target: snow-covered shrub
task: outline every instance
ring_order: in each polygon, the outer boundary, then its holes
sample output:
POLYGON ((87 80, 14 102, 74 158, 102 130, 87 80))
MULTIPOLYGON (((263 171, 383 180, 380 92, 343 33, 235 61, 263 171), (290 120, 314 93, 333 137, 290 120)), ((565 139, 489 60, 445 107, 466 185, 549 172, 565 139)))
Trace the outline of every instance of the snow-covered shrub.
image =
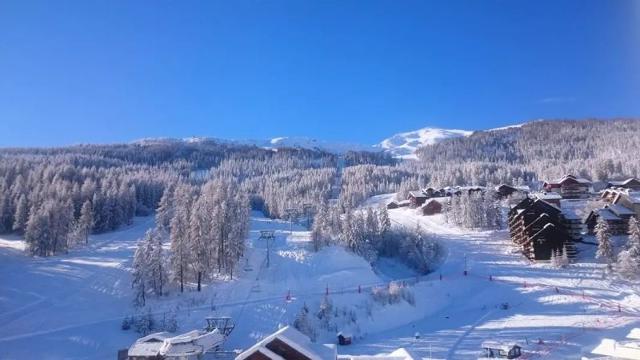
POLYGON ((312 341, 316 341, 316 332, 313 324, 309 317, 309 309, 305 303, 298 313, 293 323, 293 326, 302 333, 308 336, 312 341))
POLYGON ((148 310, 146 314, 143 314, 135 317, 133 323, 133 327, 136 332, 141 334, 146 335, 150 333, 156 329, 156 322, 150 310, 148 310))
POLYGON ((324 296, 320 304, 319 309, 316 316, 320 322, 320 326, 324 329, 328 329, 330 326, 331 319, 333 311, 333 305, 329 297, 330 296, 324 296))
POLYGON ((415 305, 415 297, 413 292, 408 288, 397 282, 392 282, 386 287, 382 286, 373 288, 371 295, 374 301, 380 304, 385 305, 391 305, 399 303, 403 300, 412 305, 415 305))

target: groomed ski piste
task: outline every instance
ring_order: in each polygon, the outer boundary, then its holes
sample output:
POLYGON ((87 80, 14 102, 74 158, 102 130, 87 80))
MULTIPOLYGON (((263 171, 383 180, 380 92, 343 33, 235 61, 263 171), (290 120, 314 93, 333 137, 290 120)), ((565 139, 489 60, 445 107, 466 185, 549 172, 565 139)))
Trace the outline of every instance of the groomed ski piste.
MULTIPOLYGON (((152 311, 156 320, 172 310, 176 312, 180 332, 203 327, 206 315, 231 316, 237 325, 225 345, 225 350, 244 349, 284 324, 292 324, 301 307, 306 304, 312 316, 327 293, 337 314, 332 331, 318 330, 318 341, 335 342, 335 330, 351 331, 355 336, 354 344, 338 348, 339 354, 369 354, 388 353, 402 346, 424 359, 477 359, 481 353, 480 344, 487 340, 519 342, 525 352, 524 359, 578 359, 598 344, 601 338, 622 338, 637 323, 640 307, 637 287, 605 274, 605 266, 593 259, 594 246, 581 244, 579 258, 566 269, 557 269, 542 263, 532 264, 519 254, 509 241, 507 231, 474 231, 458 229, 447 225, 441 215, 419 216, 413 209, 402 208, 389 211, 394 226, 420 227, 443 244, 444 253, 439 267, 429 275, 419 276, 393 260, 384 259, 373 265, 339 247, 328 247, 315 254, 311 249, 308 231, 302 226, 279 220, 268 219, 256 212, 252 213, 250 238, 247 243, 246 259, 239 267, 234 279, 220 279, 208 285, 199 293, 193 290, 181 294, 174 289, 169 296, 149 299, 145 311, 152 311), (374 302, 370 294, 372 287, 386 287, 391 281, 408 286, 415 296, 415 306, 404 301, 389 306, 374 302), (268 264, 266 243, 260 237, 260 230, 272 230, 276 233, 268 264)), ((123 318, 136 312, 132 304, 130 267, 137 240, 153 225, 153 217, 136 219, 132 225, 111 233, 92 236, 87 247, 71 250, 69 254, 46 258, 32 258, 21 252, 24 244, 19 238, 0 238, 0 359, 114 359, 118 349, 128 348, 140 335, 119 329, 123 318)), ((381 195, 371 199, 363 206, 381 206, 394 195, 381 195)))

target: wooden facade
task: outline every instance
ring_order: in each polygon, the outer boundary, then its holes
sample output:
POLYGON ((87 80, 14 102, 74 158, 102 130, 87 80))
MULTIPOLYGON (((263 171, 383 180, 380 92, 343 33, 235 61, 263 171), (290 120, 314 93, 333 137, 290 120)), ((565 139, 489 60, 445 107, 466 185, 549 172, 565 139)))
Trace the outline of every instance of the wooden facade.
POLYGON ((627 233, 628 229, 628 223, 630 216, 619 216, 609 207, 598 209, 596 209, 590 212, 585 221, 586 226, 589 234, 594 234, 597 223, 600 218, 604 219, 609 229, 610 235, 623 235, 627 233))
POLYGON ((422 216, 423 215, 424 215, 428 216, 438 214, 442 212, 443 207, 441 202, 435 199, 430 199, 424 203, 420 208, 419 210, 422 216))
POLYGON ((555 192, 559 194, 564 198, 569 199, 587 198, 589 195, 592 188, 592 184, 590 180, 570 175, 566 175, 562 178, 554 181, 544 182, 543 186, 545 191, 550 192, 555 192))
POLYGON ((509 229, 512 241, 521 247, 524 255, 533 260, 549 260, 553 252, 559 250, 566 249, 569 257, 574 257, 576 253, 575 246, 565 227, 565 219, 559 208, 542 200, 526 198, 510 210, 509 215, 509 229))
POLYGON ((640 180, 635 178, 629 178, 629 179, 618 181, 611 181, 607 183, 607 187, 610 188, 618 188, 629 189, 635 191, 640 191, 640 180))
POLYGON ((420 190, 418 191, 410 191, 408 195, 408 199, 410 203, 410 206, 414 208, 418 207, 425 203, 425 202, 429 197, 427 194, 420 190))

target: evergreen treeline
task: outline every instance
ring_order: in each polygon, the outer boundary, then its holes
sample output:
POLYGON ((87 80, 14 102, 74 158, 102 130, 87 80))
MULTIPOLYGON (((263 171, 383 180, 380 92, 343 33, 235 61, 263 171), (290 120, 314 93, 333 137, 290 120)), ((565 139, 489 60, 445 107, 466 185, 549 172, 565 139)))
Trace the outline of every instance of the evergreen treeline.
POLYGON ((461 195, 455 195, 450 198, 449 202, 445 205, 443 210, 446 222, 459 227, 475 229, 501 229, 503 226, 501 207, 498 201, 496 192, 490 188, 483 191, 477 191, 471 192, 463 191, 461 195))
POLYGON ((225 179, 213 179, 198 187, 184 182, 169 185, 161 200, 156 216, 156 228, 148 231, 138 244, 133 263, 133 286, 135 293, 135 304, 144 305, 147 293, 162 295, 166 290, 167 279, 178 285, 183 293, 186 283, 195 283, 199 292, 203 282, 218 276, 233 276, 237 264, 244 252, 245 241, 249 230, 249 200, 247 195, 239 190, 236 182, 225 179), (162 249, 162 244, 166 239, 170 244, 170 251, 165 255, 162 249))
POLYGON ((427 273, 432 269, 440 254, 440 250, 437 242, 429 237, 418 227, 413 230, 408 230, 402 227, 392 227, 387 209, 383 206, 378 210, 369 207, 364 211, 355 211, 349 208, 344 209, 340 206, 330 206, 322 205, 318 211, 314 219, 311 236, 315 251, 325 246, 336 244, 342 246, 373 263, 379 256, 398 258, 411 267, 422 273, 427 273))
POLYGON ((84 145, 59 148, 0 149, 0 233, 16 232, 25 236, 29 252, 34 255, 46 256, 65 251, 74 244, 86 243, 89 234, 110 231, 132 222, 134 216, 150 215, 156 210, 167 188, 183 183, 198 189, 209 179, 224 179, 235 184, 232 191, 245 194, 255 209, 263 210, 272 217, 284 217, 284 210, 304 203, 317 204, 327 200, 336 169, 336 156, 327 153, 302 149, 286 149, 270 150, 249 146, 221 144, 209 140, 192 143, 187 142, 147 140, 136 144, 108 145, 84 145))
POLYGON ((431 183, 437 186, 472 184, 477 185, 502 183, 525 184, 537 180, 554 179, 569 173, 597 180, 614 179, 640 175, 640 159, 636 156, 640 145, 640 120, 619 119, 615 120, 575 120, 539 121, 527 123, 520 127, 488 132, 476 132, 470 136, 448 139, 439 143, 426 146, 418 150, 419 161, 411 164, 417 172, 429 175, 431 183))

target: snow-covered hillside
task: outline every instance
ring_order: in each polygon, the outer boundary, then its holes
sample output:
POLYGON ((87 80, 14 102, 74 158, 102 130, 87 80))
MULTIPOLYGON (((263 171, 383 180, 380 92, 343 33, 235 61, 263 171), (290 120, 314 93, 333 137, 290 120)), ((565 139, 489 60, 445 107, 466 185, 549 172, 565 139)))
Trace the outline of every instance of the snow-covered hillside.
MULTIPOLYGON (((593 260, 593 246, 582 245, 581 258, 567 269, 552 268, 547 264, 531 264, 513 248, 506 231, 471 231, 454 228, 444 223, 442 216, 421 217, 411 208, 389 210, 393 225, 413 228, 419 224, 444 246, 446 255, 440 267, 430 275, 420 277, 396 263, 384 261, 374 268, 361 258, 339 247, 328 247, 316 253, 310 250, 309 232, 295 224, 291 233, 287 222, 267 218, 253 212, 246 259, 232 281, 220 281, 206 286, 201 293, 191 291, 182 295, 175 291, 167 297, 150 299, 148 305, 157 318, 175 310, 181 331, 202 327, 206 315, 230 315, 238 324, 225 345, 226 349, 246 348, 281 325, 292 323, 305 304, 315 319, 321 301, 328 292, 336 315, 331 320, 339 330, 345 328, 357 335, 353 346, 338 349, 340 353, 375 354, 403 347, 422 357, 437 359, 476 359, 484 340, 516 341, 522 345, 527 358, 577 358, 597 344, 602 337, 619 337, 637 323, 640 307, 637 285, 605 277, 605 266, 593 260), (401 280, 415 296, 415 306, 405 302, 384 306, 371 300, 371 288, 376 285, 386 290, 390 280, 401 280), (259 238, 260 230, 273 230, 276 236, 268 267, 266 243, 259 238)), ((0 358, 113 359, 118 349, 128 347, 138 335, 132 331, 119 330, 122 318, 135 312, 131 305, 130 266, 136 240, 152 224, 153 218, 137 218, 133 226, 112 233, 92 236, 90 246, 49 258, 31 258, 21 253, 20 239, 10 238, 0 241, 0 272, 4 275, 0 287, 0 358)), ((389 194, 371 198, 364 206, 378 206, 393 197, 389 194)), ((318 331, 320 341, 334 341, 334 332, 318 331)))
POLYGON ((433 128, 427 127, 418 130, 400 133, 394 135, 384 140, 375 146, 391 154, 395 157, 408 159, 415 158, 415 151, 420 147, 436 143, 445 139, 456 137, 472 135, 473 131, 463 130, 433 128))
POLYGON ((319 150, 337 154, 342 154, 348 151, 379 151, 381 150, 370 146, 353 143, 323 140, 306 137, 276 137, 269 139, 249 139, 235 140, 218 138, 202 137, 189 137, 184 139, 174 138, 146 138, 133 141, 134 144, 146 145, 150 145, 162 143, 180 143, 182 142, 191 144, 207 142, 207 141, 230 144, 243 145, 251 145, 267 149, 275 149, 285 147, 319 150))

